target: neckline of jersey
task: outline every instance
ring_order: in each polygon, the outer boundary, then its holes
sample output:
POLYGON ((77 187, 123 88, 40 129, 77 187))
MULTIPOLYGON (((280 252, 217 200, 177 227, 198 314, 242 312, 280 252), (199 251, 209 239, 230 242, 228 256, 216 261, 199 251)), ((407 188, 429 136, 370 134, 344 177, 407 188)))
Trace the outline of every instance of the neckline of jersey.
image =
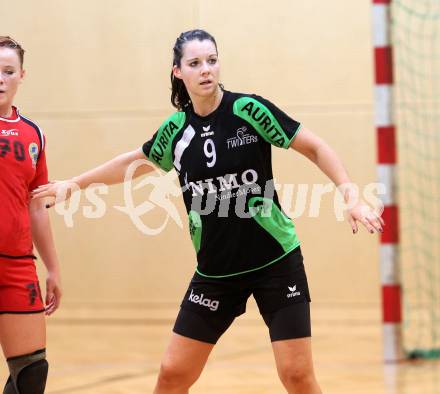
POLYGON ((18 108, 14 106, 12 106, 12 113, 10 117, 1 117, 0 115, 0 121, 9 122, 17 122, 19 119, 20 118, 18 108))
POLYGON ((191 115, 197 119, 203 122, 205 122, 209 121, 219 113, 223 108, 224 107, 230 92, 226 90, 223 90, 223 96, 220 103, 216 109, 209 114, 205 116, 198 115, 191 106, 191 115))

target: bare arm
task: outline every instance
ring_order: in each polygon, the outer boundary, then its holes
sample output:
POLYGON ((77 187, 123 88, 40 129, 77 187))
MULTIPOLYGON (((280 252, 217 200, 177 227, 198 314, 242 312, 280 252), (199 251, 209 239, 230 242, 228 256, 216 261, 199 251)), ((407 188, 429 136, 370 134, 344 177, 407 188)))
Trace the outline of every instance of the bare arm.
MULTIPOLYGON (((56 201, 50 203, 47 207, 53 206, 55 202, 59 202, 70 197, 71 193, 76 188, 83 189, 94 183, 102 183, 110 185, 124 182, 126 172, 130 165, 137 160, 145 160, 146 158, 142 150, 139 149, 119 155, 103 164, 69 180, 65 181, 57 181, 39 187, 32 192, 32 198, 57 197, 56 201), (64 197, 61 198, 61 193, 64 197)), ((152 165, 144 163, 142 166, 138 166, 133 176, 135 178, 141 175, 151 172, 153 169, 152 165)))
POLYGON ((324 174, 325 174, 338 186, 345 183, 349 183, 350 181, 349 177, 341 161, 333 149, 323 140, 304 127, 303 126, 292 142, 290 147, 302 154, 318 166, 324 174))
MULTIPOLYGON (((78 176, 71 179, 74 182, 82 189, 83 189, 93 183, 103 183, 109 185, 121 183, 124 181, 126 172, 131 163, 137 160, 145 160, 146 158, 142 150, 138 148, 137 150, 121 154, 101 165, 78 176)), ((152 166, 142 165, 144 166, 138 167, 134 175, 134 178, 152 171, 153 167, 152 166)))
POLYGON ((46 305, 46 314, 50 315, 59 307, 61 296, 60 269, 51 229, 48 212, 45 208, 43 200, 31 200, 29 206, 29 210, 32 234, 33 241, 44 264, 47 270, 45 303, 46 305))
MULTIPOLYGON (((350 186, 351 182, 347 172, 337 154, 327 143, 307 129, 303 127, 291 143, 290 147, 302 154, 318 166, 319 169, 331 179, 344 195, 344 200, 348 205, 358 198, 350 186)), ((348 219, 355 234, 358 230, 357 225, 357 221, 361 222, 372 234, 375 230, 382 232, 383 220, 368 206, 360 200, 353 203, 353 208, 348 211, 348 219)))

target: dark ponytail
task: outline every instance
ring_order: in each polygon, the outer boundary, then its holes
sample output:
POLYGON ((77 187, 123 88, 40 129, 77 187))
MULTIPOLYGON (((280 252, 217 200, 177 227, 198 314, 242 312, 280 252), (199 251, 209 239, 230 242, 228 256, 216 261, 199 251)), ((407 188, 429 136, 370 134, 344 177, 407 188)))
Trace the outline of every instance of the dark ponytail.
MULTIPOLYGON (((183 47, 185 43, 196 39, 200 41, 209 40, 215 45, 217 51, 217 45, 214 37, 204 30, 197 29, 181 33, 175 43, 173 50, 173 66, 181 67, 181 61, 183 54, 183 47)), ((171 104, 179 110, 184 110, 191 102, 188 92, 182 80, 174 76, 173 71, 171 71, 171 104)))

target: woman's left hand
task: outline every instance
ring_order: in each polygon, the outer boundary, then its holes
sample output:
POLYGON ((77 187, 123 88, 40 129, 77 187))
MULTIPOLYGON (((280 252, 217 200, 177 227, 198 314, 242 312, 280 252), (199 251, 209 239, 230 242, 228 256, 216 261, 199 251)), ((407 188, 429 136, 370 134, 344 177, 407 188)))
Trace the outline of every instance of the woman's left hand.
POLYGON ((383 220, 380 215, 364 202, 360 201, 353 208, 349 209, 347 215, 348 215, 347 219, 350 224, 352 228, 353 234, 358 233, 358 226, 357 222, 362 223, 367 230, 371 233, 378 232, 383 232, 383 227, 385 224, 383 220))
POLYGON ((59 306, 62 295, 61 284, 60 276, 58 272, 51 272, 49 271, 47 275, 46 284, 45 314, 49 316, 57 310, 59 306))

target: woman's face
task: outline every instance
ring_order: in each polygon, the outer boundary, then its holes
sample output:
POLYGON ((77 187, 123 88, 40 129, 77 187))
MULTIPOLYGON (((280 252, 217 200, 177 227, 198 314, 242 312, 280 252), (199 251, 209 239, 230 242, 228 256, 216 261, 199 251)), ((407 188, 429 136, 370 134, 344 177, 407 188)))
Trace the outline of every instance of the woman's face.
POLYGON ((181 61, 180 67, 174 66, 173 71, 175 77, 182 79, 190 96, 208 97, 215 93, 218 88, 220 69, 217 52, 215 45, 211 40, 205 40, 201 41, 196 39, 186 43, 183 48, 183 55, 181 61))
POLYGON ((0 47, 0 115, 4 115, 9 112, 19 85, 24 77, 24 70, 21 68, 19 56, 15 50, 7 47, 0 47))

